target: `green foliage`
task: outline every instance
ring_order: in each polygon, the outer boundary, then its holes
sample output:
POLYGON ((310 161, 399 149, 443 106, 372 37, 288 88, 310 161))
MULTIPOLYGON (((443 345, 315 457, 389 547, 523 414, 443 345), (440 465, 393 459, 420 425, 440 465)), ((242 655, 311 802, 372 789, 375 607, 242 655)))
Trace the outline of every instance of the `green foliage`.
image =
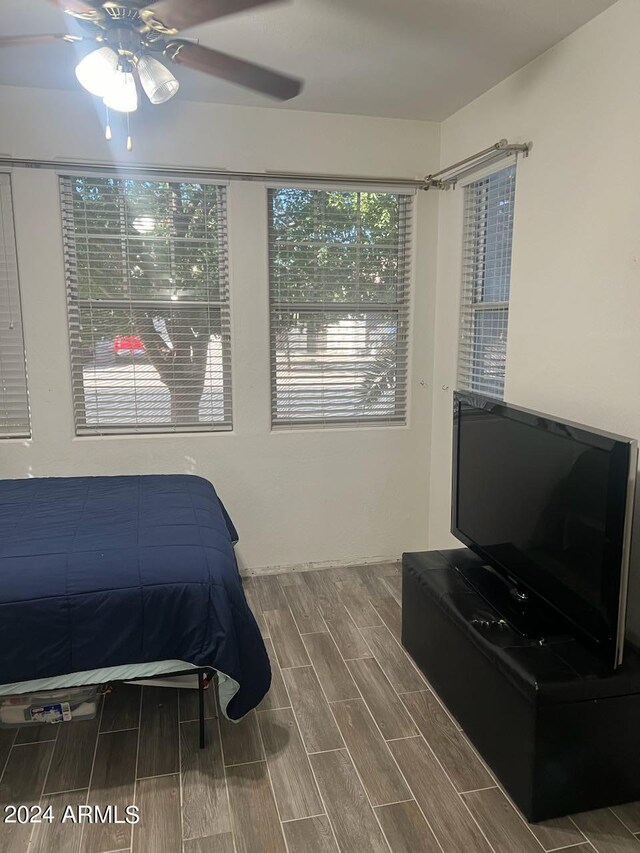
POLYGON ((142 181, 129 179, 77 177, 72 182, 72 197, 77 265, 78 298, 94 300, 169 300, 175 298, 208 302, 220 299, 220 271, 218 267, 218 230, 221 215, 218 188, 201 184, 142 181))
POLYGON ((325 191, 284 188, 270 191, 271 221, 271 245, 270 262, 272 286, 278 303, 333 302, 365 304, 395 304, 402 263, 399 252, 404 202, 400 196, 388 193, 325 191))
MULTIPOLYGON (((207 348, 211 335, 221 335, 221 312, 213 303, 226 299, 226 259, 220 253, 220 235, 225 228, 223 190, 207 184, 79 176, 71 180, 71 202, 74 225, 73 233, 80 320, 80 342, 90 360, 94 343, 121 335, 140 335, 147 355, 172 396, 172 420, 190 422, 197 418, 197 405, 203 390, 207 348)), ((317 335, 331 321, 321 307, 328 303, 345 304, 345 317, 377 316, 385 343, 369 350, 368 369, 361 390, 360 403, 364 411, 374 411, 394 395, 396 364, 395 341, 396 305, 402 302, 405 283, 404 233, 405 197, 389 193, 282 188, 270 191, 270 275, 275 298, 282 308, 272 330, 280 346, 289 347, 289 331, 295 327, 317 335)))
POLYGON ((146 356, 171 394, 172 423, 198 422, 198 408, 204 387, 208 348, 212 335, 221 335, 221 307, 211 305, 226 298, 225 270, 220 262, 219 229, 226 227, 221 192, 216 186, 195 183, 78 177, 71 180, 71 200, 74 228, 70 236, 74 250, 80 323, 78 338, 83 360, 92 361, 98 340, 112 341, 118 336, 137 335, 143 342, 146 356))

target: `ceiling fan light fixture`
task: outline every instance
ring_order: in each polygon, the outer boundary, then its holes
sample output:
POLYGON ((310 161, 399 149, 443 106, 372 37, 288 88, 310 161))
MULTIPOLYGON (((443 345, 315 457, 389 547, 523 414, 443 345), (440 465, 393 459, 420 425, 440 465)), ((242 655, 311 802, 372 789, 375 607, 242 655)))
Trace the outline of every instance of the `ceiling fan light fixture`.
POLYGON ((103 46, 84 57, 76 67, 75 71, 77 79, 86 90, 92 94, 103 98, 110 89, 113 79, 117 73, 119 58, 117 52, 108 46, 103 46))
POLYGON ((138 94, 135 79, 132 72, 124 70, 118 70, 111 80, 107 91, 104 95, 103 100, 106 106, 115 111, 127 113, 134 112, 138 107, 138 94))
POLYGON ((153 57, 144 54, 137 60, 137 69, 142 87, 152 104, 161 104, 166 102, 178 92, 179 82, 169 70, 163 64, 153 57))

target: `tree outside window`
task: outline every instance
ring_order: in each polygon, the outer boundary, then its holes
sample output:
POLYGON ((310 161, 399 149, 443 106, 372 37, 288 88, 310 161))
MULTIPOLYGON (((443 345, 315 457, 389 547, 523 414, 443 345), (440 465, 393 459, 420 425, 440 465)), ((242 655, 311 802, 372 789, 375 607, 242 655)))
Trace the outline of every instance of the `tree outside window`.
POLYGON ((76 423, 79 431, 212 428, 230 427, 229 322, 225 187, 207 184, 108 177, 63 177, 62 188, 76 423))

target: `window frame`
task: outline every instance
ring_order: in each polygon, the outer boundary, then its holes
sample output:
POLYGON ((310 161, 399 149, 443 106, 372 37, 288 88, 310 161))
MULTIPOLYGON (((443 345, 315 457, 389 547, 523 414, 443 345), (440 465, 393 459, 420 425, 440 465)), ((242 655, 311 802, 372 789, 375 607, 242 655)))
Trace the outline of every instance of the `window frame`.
MULTIPOLYGON (((0 229, 0 238, 5 246, 9 246, 15 260, 15 278, 11 281, 9 263, 6 264, 7 280, 7 294, 9 303, 13 294, 16 303, 9 308, 16 312, 11 318, 13 327, 19 335, 16 352, 22 352, 20 377, 16 386, 18 391, 24 390, 24 399, 19 405, 24 405, 23 413, 26 429, 13 431, 5 430, 0 424, 0 441, 32 439, 32 427, 27 358, 24 330, 24 317, 19 266, 17 238, 15 224, 15 211, 12 176, 11 171, 3 170, 0 174, 0 180, 6 187, 0 186, 0 223, 9 225, 0 229), (5 208, 5 198, 7 203, 5 208)), ((0 408, 1 410, 3 393, 0 389, 0 408)), ((2 383, 2 371, 0 367, 0 383, 2 383)))
POLYGON ((276 431, 380 427, 405 427, 408 422, 410 406, 409 381, 411 366, 411 335, 415 264, 415 242, 412 238, 416 214, 416 193, 403 188, 369 185, 288 184, 280 183, 266 183, 268 309, 269 327, 270 415, 271 430, 276 431), (272 192, 284 189, 303 190, 321 192, 367 193, 395 195, 400 198, 403 209, 399 222, 398 268, 406 270, 402 280, 398 282, 398 291, 402 290, 402 298, 393 302, 312 302, 308 301, 274 302, 272 284, 272 243, 271 238, 272 216, 272 192), (316 417, 277 417, 277 378, 274 318, 279 313, 307 313, 360 314, 365 316, 386 313, 396 315, 398 335, 395 346, 402 349, 401 359, 405 362, 402 371, 395 376, 402 379, 401 398, 396 404, 396 413, 392 415, 330 416, 323 414, 316 417))
MULTIPOLYGON (((56 172, 58 178, 62 223, 68 332, 73 414, 75 434, 79 438, 112 435, 168 435, 228 432, 233 430, 232 341, 230 277, 229 269, 229 180, 196 177, 190 178, 173 173, 120 172, 115 168, 111 170, 60 170, 56 172), (80 299, 77 294, 77 280, 70 272, 69 248, 77 262, 74 234, 68 223, 65 213, 65 181, 72 183, 76 178, 127 180, 155 183, 169 183, 207 185, 223 191, 221 206, 223 214, 217 225, 218 245, 222 258, 222 271, 220 275, 220 299, 171 302, 172 311, 200 307, 220 312, 221 329, 222 387, 224 416, 222 421, 183 425, 173 422, 161 424, 145 423, 141 424, 93 425, 86 423, 84 394, 77 393, 82 385, 82 365, 74 363, 74 355, 77 351, 81 303, 86 303, 86 307, 125 309, 135 305, 142 307, 167 306, 166 300, 122 299, 108 299, 102 300, 80 299)), ((205 238, 188 238, 190 242, 205 242, 205 238)), ((125 244, 128 236, 120 233, 117 237, 125 244)))
MULTIPOLYGON (((475 172, 459 182, 457 186, 462 192, 460 208, 460 258, 458 324, 456 344, 456 385, 457 389, 479 394, 503 401, 506 381, 508 346, 509 315, 511 299, 512 244, 514 232, 517 179, 517 156, 510 161, 497 163, 475 172), (468 292, 474 288, 467 279, 466 269, 467 263, 466 241, 467 237, 467 191, 469 187, 500 173, 512 170, 513 178, 513 207, 511 221, 509 271, 509 299, 500 301, 476 301, 468 298, 468 292), (499 311, 506 314, 505 330, 506 328, 504 369, 502 376, 501 392, 498 397, 485 389, 474 387, 473 382, 466 379, 473 379, 473 368, 465 369, 463 365, 465 313, 471 318, 471 336, 475 325, 474 320, 476 316, 489 311, 499 311)), ((467 353, 473 357, 474 345, 467 346, 467 353)))

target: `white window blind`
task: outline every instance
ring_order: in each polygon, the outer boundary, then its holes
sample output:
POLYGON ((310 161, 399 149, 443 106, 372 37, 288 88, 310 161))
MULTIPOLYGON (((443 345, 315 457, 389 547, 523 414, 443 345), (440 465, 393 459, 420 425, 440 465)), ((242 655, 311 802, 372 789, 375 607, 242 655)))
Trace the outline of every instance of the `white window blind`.
POLYGON ((284 187, 269 190, 269 251, 270 273, 272 416, 273 426, 326 425, 404 422, 406 417, 409 303, 410 247, 412 200, 411 196, 386 192, 316 190, 284 187))
POLYGON ((458 387, 502 399, 504 391, 510 288, 512 242, 516 169, 514 165, 467 185, 464 192, 463 270, 458 367, 458 387))
POLYGON ((110 177, 64 176, 60 179, 64 236, 75 421, 77 433, 197 431, 231 429, 230 339, 227 242, 226 188, 220 185, 110 177))
POLYGON ((30 437, 30 421, 26 366, 24 346, 17 261, 10 178, 8 174, 0 174, 0 438, 30 437))

